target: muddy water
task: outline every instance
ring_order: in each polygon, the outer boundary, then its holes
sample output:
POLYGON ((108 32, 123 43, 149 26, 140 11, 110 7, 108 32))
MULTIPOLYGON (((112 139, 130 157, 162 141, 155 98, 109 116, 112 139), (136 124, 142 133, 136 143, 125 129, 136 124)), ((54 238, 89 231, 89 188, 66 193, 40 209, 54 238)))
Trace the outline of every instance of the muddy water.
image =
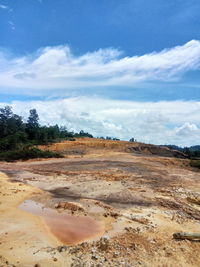
POLYGON ((69 215, 64 212, 60 213, 56 210, 50 209, 51 208, 46 208, 40 203, 30 200, 25 200, 19 207, 20 209, 38 216, 42 217, 52 233, 63 243, 69 245, 74 245, 93 238, 99 236, 103 235, 104 229, 103 224, 96 221, 90 217, 76 216, 69 215))

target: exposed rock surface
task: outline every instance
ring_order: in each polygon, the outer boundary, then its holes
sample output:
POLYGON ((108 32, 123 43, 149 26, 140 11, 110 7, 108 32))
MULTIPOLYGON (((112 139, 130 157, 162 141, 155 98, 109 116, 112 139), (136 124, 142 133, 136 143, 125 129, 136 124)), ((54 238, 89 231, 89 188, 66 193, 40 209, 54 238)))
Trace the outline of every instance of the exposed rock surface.
POLYGON ((8 163, 0 162, 0 170, 4 173, 0 173, 0 267, 12 266, 19 267, 81 267, 103 266, 107 267, 120 266, 133 267, 138 266, 155 267, 161 266, 200 267, 200 242, 189 240, 175 240, 172 235, 178 232, 200 233, 200 211, 198 201, 200 189, 200 172, 196 171, 189 167, 189 160, 163 156, 156 156, 156 151, 145 149, 139 154, 134 150, 130 153, 124 152, 127 147, 139 146, 135 143, 94 140, 79 140, 81 141, 59 143, 48 146, 55 150, 82 149, 84 154, 72 156, 62 159, 32 160, 25 162, 8 163), (73 217, 89 216, 104 225, 105 230, 100 237, 91 238, 80 242, 73 246, 59 241, 41 217, 17 208, 25 200, 31 200, 37 203, 41 203, 44 208, 52 209, 59 214, 65 213, 73 217))
POLYGON ((179 151, 170 149, 166 147, 163 147, 149 144, 144 144, 136 143, 136 144, 132 146, 128 146, 126 150, 129 152, 134 153, 145 154, 149 155, 153 155, 165 157, 171 157, 180 158, 185 159, 183 158, 188 158, 187 155, 179 151))

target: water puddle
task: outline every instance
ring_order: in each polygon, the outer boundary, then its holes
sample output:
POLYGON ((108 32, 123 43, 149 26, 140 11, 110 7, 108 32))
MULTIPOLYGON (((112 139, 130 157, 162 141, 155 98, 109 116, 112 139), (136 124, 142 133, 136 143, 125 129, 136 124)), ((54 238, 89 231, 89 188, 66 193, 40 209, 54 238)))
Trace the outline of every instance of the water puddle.
POLYGON ((20 209, 35 215, 42 217, 52 233, 63 243, 69 245, 74 245, 93 238, 103 235, 104 229, 103 224, 94 220, 90 217, 76 216, 69 215, 64 212, 61 213, 55 210, 49 208, 45 208, 42 204, 31 200, 25 200, 19 207, 20 209))

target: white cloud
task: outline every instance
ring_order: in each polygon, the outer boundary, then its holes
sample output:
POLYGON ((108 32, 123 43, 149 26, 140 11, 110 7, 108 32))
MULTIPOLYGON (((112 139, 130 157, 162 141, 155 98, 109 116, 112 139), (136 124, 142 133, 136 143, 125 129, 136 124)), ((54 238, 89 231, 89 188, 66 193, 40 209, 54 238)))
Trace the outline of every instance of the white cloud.
POLYGON ((200 41, 192 40, 184 45, 141 56, 123 57, 121 52, 112 48, 99 50, 91 53, 87 53, 81 56, 75 56, 68 46, 47 47, 39 50, 33 55, 28 55, 21 57, 8 57, 2 52, 0 52, 0 90, 12 88, 13 89, 27 89, 26 94, 33 92, 44 93, 49 90, 80 88, 86 88, 101 86, 132 86, 142 82, 155 81, 170 81, 180 78, 182 74, 188 71, 200 69, 200 41))
POLYGON ((177 127, 176 132, 176 134, 184 137, 185 136, 187 137, 188 136, 192 134, 192 135, 196 133, 198 135, 200 133, 200 129, 195 125, 197 124, 193 124, 186 122, 188 123, 183 124, 181 127, 177 127))
POLYGON ((14 11, 8 6, 3 4, 0 4, 0 9, 6 10, 10 12, 14 11))
POLYGON ((15 30, 15 26, 13 22, 12 21, 8 21, 8 23, 11 29, 14 30, 15 30))
POLYGON ((0 5, 0 9, 9 9, 9 7, 5 5, 1 4, 0 5))
MULTIPOLYGON (((200 102, 186 101, 139 102, 118 100, 112 100, 99 98, 78 97, 59 100, 49 101, 42 101, 20 102, 14 101, 12 104, 14 112, 27 118, 29 109, 36 108, 39 114, 41 124, 54 124, 65 125, 71 130, 80 131, 81 129, 88 131, 96 136, 112 136, 127 140, 133 137, 140 141, 157 144, 173 144, 185 146, 200 144, 200 102)), ((7 103, 0 103, 1 107, 7 103)))

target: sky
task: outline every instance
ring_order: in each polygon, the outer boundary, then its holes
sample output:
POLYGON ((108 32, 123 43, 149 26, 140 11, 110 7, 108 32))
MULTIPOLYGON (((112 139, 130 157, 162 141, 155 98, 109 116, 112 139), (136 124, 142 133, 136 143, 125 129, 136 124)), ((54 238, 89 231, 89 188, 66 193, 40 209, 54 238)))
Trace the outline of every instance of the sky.
POLYGON ((133 137, 142 142, 157 144, 174 144, 182 146, 187 146, 200 144, 200 4, 199 0, 82 0, 0 0, 0 106, 11 105, 14 112, 26 119, 31 108, 37 108, 41 124, 64 125, 70 130, 78 131, 82 129, 91 133, 95 136, 110 136, 128 140, 133 137))

